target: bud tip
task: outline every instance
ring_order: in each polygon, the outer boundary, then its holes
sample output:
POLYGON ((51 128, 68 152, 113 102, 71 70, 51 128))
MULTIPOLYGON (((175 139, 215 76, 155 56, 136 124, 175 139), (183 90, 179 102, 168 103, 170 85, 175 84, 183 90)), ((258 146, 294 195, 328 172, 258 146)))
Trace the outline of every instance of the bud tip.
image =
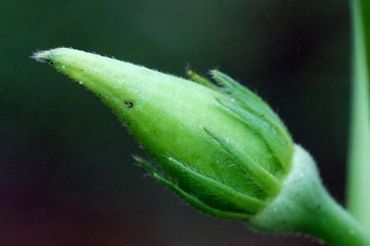
POLYGON ((31 57, 33 59, 37 61, 38 62, 42 63, 49 62, 50 60, 49 56, 51 51, 52 50, 40 50, 42 51, 38 51, 34 53, 31 57))

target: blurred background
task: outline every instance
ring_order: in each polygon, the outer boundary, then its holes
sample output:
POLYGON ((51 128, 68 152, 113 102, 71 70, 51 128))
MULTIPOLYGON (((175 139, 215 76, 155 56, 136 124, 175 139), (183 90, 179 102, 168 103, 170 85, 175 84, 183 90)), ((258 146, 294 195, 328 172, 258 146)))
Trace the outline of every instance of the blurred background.
POLYGON ((2 245, 15 246, 103 245, 107 246, 126 245, 200 246, 205 245, 319 245, 313 240, 296 236, 270 236, 251 232, 244 224, 217 220, 201 214, 181 201, 172 193, 146 176, 144 171, 134 163, 130 155, 143 153, 133 139, 99 99, 48 66, 36 63, 29 58, 34 51, 62 46, 91 51, 182 76, 186 65, 190 64, 197 71, 205 75, 210 68, 219 68, 251 88, 268 101, 284 120, 296 141, 308 149, 317 160, 325 184, 338 201, 344 202, 349 105, 350 51, 349 8, 346 0, 190 0, 186 1, 172 0, 109 0, 0 0, 0 241, 2 245))

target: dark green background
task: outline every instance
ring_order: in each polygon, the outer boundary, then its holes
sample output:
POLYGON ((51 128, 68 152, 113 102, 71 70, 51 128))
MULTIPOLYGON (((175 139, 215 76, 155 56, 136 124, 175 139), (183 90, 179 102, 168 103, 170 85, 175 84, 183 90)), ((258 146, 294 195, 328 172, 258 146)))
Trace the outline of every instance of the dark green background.
POLYGON ((332 194, 340 201, 344 199, 345 165, 348 128, 350 63, 349 12, 347 0, 191 0, 187 1, 169 0, 152 1, 148 0, 79 0, 0 0, 0 245, 64 245, 162 245, 166 246, 179 245, 317 245, 310 240, 294 237, 273 237, 252 233, 239 223, 221 221, 204 216, 182 202, 174 194, 145 176, 144 171, 132 163, 131 154, 142 152, 110 111, 96 97, 47 66, 39 64, 28 58, 34 51, 62 46, 72 47, 114 57, 182 76, 185 65, 190 64, 199 72, 206 73, 208 69, 216 67, 238 79, 264 97, 279 113, 291 131, 296 141, 311 151, 317 160, 325 183, 332 194))

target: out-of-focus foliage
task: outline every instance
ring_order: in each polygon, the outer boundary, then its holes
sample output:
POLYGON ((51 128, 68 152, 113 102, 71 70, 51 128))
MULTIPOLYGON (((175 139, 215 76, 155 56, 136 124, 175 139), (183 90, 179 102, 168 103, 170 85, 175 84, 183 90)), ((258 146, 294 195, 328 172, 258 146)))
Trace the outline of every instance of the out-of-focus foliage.
POLYGON ((364 194, 368 193, 367 188, 370 184, 368 177, 370 170, 370 162, 369 164, 370 155, 369 151, 370 145, 370 73, 370 48, 370 2, 363 0, 356 0, 351 1, 352 29, 352 47, 353 51, 352 56, 352 83, 353 87, 351 96, 352 100, 351 121, 351 126, 348 165, 347 198, 347 204, 350 212, 366 227, 370 228, 370 216, 369 212, 370 206, 370 198, 364 194))

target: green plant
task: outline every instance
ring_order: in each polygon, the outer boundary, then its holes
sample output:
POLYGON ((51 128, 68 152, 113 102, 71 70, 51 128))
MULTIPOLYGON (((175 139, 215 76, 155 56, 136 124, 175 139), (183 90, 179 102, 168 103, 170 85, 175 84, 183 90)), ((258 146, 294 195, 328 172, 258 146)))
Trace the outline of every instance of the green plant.
POLYGON ((348 204, 350 212, 370 231, 370 197, 368 194, 368 187, 370 187, 370 178, 369 180, 370 171, 370 97, 369 93, 370 87, 370 2, 365 0, 353 0, 351 3, 352 11, 353 41, 352 39, 353 51, 352 63, 353 61, 352 108, 351 137, 349 147, 350 147, 348 169, 349 167, 348 198, 348 204))
POLYGON ((369 51, 366 46, 370 31, 366 29, 370 7, 367 2, 354 0, 353 5, 354 29, 354 74, 353 115, 351 151, 351 180, 349 184, 350 210, 358 220, 356 220, 333 200, 324 188, 320 180, 315 163, 308 152, 294 142, 280 119, 263 100, 228 76, 216 70, 210 72, 215 83, 191 71, 187 73, 192 81, 166 74, 128 63, 72 49, 61 48, 35 53, 34 58, 39 61, 47 62, 100 97, 113 111, 151 155, 154 161, 147 161, 140 157, 134 157, 154 178, 175 192, 183 199, 205 213, 220 218, 242 221, 259 230, 273 232, 300 232, 312 235, 334 245, 370 245, 368 197, 366 193, 370 157, 367 150, 370 143, 369 126, 369 80, 368 67, 369 51))

